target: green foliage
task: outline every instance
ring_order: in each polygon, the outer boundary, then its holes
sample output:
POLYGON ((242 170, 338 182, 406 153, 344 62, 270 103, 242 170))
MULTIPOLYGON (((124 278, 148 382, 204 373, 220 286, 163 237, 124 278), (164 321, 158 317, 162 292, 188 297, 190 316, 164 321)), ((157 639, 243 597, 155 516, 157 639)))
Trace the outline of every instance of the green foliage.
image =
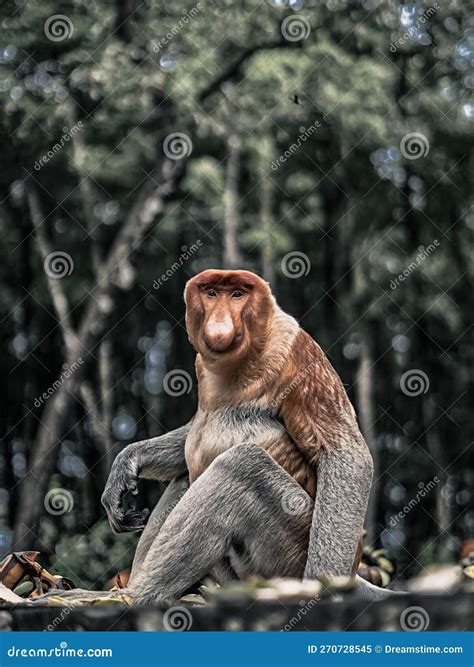
POLYGON ((72 579, 77 587, 93 590, 100 589, 119 572, 130 568, 134 553, 138 540, 137 534, 131 534, 113 535, 107 520, 100 520, 90 530, 83 534, 72 531, 59 538, 55 547, 55 552, 51 559, 51 572, 72 579))

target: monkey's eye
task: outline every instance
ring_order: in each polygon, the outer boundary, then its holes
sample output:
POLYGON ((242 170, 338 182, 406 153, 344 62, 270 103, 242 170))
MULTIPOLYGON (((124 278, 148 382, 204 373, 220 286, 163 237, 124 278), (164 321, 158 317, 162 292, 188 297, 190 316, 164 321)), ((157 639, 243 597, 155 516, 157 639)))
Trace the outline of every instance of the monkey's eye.
POLYGON ((243 293, 242 292, 237 290, 232 293, 231 298, 235 299, 239 299, 243 297, 243 293))
POLYGON ((216 291, 212 289, 208 289, 210 290, 207 290, 207 296, 210 298, 215 298, 217 295, 216 291))

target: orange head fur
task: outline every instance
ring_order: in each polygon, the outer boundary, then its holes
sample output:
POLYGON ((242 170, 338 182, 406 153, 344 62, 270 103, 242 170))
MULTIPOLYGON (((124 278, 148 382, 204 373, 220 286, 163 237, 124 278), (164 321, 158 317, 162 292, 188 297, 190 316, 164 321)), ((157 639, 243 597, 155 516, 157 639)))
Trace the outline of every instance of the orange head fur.
POLYGON ((215 368, 236 366, 251 354, 260 352, 266 340, 270 322, 275 306, 275 302, 267 283, 255 274, 244 270, 217 270, 211 269, 198 274, 187 283, 184 295, 186 304, 186 324, 189 340, 200 355, 206 365, 211 365, 215 368))

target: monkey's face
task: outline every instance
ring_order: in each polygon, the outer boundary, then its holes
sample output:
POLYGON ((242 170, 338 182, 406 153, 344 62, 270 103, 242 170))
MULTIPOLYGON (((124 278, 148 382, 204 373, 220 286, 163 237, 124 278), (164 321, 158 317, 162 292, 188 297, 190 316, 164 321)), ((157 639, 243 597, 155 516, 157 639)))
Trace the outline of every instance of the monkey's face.
POLYGON ((185 291, 186 313, 186 326, 190 341, 203 358, 214 365, 221 363, 227 367, 240 361, 252 350, 260 346, 266 337, 268 324, 273 307, 273 298, 267 283, 254 273, 241 270, 236 271, 208 270, 197 275, 188 282, 185 291))

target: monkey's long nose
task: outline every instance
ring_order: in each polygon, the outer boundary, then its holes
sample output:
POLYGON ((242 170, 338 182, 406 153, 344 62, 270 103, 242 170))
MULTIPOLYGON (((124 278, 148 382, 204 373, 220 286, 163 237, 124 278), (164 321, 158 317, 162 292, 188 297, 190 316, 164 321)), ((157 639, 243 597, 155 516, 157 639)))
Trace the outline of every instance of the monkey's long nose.
POLYGON ((218 352, 222 352, 229 348, 233 341, 235 336, 235 331, 232 319, 229 315, 226 314, 222 317, 210 317, 204 329, 204 339, 207 346, 212 350, 218 352))

